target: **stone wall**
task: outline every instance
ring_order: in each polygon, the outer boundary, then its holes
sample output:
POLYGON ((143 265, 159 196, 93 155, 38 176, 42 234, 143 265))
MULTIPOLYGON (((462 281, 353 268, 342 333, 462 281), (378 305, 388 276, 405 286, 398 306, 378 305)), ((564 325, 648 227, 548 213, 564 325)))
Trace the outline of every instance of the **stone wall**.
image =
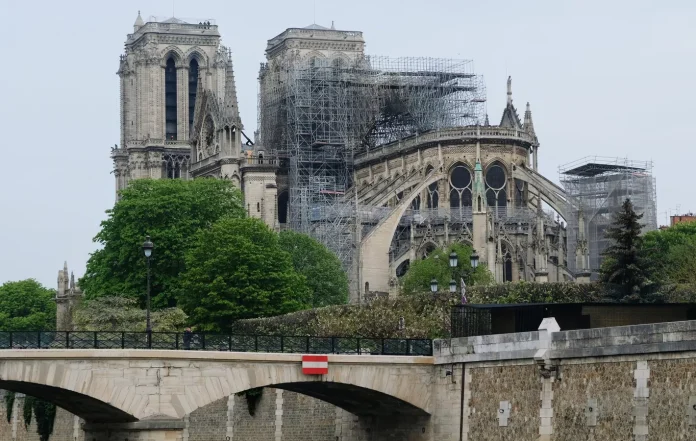
POLYGON ((680 322, 560 332, 548 326, 536 332, 475 337, 436 341, 436 364, 444 365, 465 363, 466 370, 463 423, 463 440, 575 441, 596 440, 624 440, 645 441, 651 439, 672 441, 696 438, 696 321, 680 322))

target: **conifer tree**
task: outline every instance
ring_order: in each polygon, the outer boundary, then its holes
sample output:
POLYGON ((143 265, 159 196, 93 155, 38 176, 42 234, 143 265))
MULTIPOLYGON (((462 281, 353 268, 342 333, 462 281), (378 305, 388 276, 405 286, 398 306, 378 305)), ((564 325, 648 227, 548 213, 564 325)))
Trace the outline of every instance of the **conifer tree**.
POLYGON ((640 302, 655 301, 654 297, 650 295, 651 285, 648 275, 647 263, 642 255, 642 243, 641 230, 643 225, 639 222, 644 215, 636 213, 630 199, 626 199, 622 205, 621 210, 615 214, 611 226, 605 231, 605 237, 613 242, 603 253, 604 259, 600 272, 600 280, 605 283, 609 291, 609 298, 623 302, 640 302))

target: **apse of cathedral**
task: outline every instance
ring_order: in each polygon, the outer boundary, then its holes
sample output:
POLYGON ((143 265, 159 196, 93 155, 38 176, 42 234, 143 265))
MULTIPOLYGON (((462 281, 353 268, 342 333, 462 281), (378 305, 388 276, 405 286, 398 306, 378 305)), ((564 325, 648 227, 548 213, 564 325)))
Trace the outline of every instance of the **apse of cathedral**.
POLYGON ((144 21, 139 13, 132 34, 128 34, 118 72, 121 92, 121 144, 112 149, 117 193, 135 179, 189 179, 211 177, 230 180, 243 191, 247 212, 277 230, 288 228, 313 235, 339 256, 351 280, 354 301, 397 292, 398 281, 411 263, 452 242, 471 244, 497 281, 589 281, 581 213, 570 213, 563 190, 538 172, 539 147, 529 103, 521 119, 512 98, 511 78, 507 83, 507 98, 499 124, 491 124, 484 110, 485 94, 481 77, 472 72, 470 63, 426 58, 394 59, 365 55, 363 33, 313 25, 303 28, 290 28, 269 41, 259 76, 259 128, 255 135, 247 138, 238 108, 231 50, 222 45, 218 26, 206 19, 191 24, 178 19, 144 21), (559 218, 577 217, 571 272, 568 265, 567 228, 559 218))

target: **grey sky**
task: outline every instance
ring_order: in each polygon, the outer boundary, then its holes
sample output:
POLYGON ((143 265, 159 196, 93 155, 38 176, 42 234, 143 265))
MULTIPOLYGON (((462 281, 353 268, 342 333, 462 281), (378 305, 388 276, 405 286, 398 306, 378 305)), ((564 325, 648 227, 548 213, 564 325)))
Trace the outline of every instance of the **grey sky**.
MULTIPOLYGON (((521 114, 527 101, 531 103, 536 131, 540 139, 540 170, 557 182, 558 166, 587 155, 618 156, 654 161, 658 195, 658 223, 665 224, 665 212, 680 204, 682 212, 696 208, 691 199, 694 171, 692 102, 696 69, 696 5, 693 1, 589 0, 574 1, 362 0, 338 1, 316 0, 316 22, 329 27, 333 19, 339 29, 364 31, 369 54, 400 56, 424 56, 474 59, 476 71, 485 76, 491 122, 498 123, 504 104, 506 75, 513 75, 513 99, 521 114)), ((2 155, 0 177, 0 282, 32 277, 52 288, 64 260, 81 276, 89 253, 96 248, 92 240, 114 199, 114 181, 109 148, 119 141, 119 115, 118 58, 139 9, 144 17, 172 15, 172 0, 67 1, 30 1, 0 0, 2 67, 0 71, 0 126, 2 155)), ((233 1, 175 0, 176 17, 215 18, 223 36, 223 43, 232 48, 242 118, 249 135, 256 126, 257 71, 264 58, 265 42, 288 27, 302 27, 314 22, 314 0, 233 1)))

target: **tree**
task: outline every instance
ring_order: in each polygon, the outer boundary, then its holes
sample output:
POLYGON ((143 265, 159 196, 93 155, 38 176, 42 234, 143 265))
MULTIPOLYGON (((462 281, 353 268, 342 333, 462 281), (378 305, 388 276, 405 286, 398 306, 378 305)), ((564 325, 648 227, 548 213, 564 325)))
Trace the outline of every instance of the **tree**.
POLYGON ((5 330, 27 331, 50 330, 55 329, 56 317, 55 291, 44 287, 37 280, 30 279, 22 281, 8 282, 0 286, 0 329, 5 330))
MULTIPOLYGON (((73 319, 77 330, 84 331, 119 331, 142 332, 146 331, 146 311, 139 308, 136 300, 122 297, 110 297, 106 296, 85 301, 79 304, 74 313, 73 319)), ((157 332, 172 332, 181 331, 184 327, 188 317, 180 308, 167 308, 152 312, 151 317, 152 329, 157 332)))
POLYGON ((244 213, 241 193, 229 181, 213 179, 179 180, 160 180, 138 179, 120 193, 121 197, 112 210, 107 211, 108 217, 101 225, 101 230, 93 240, 104 247, 90 256, 85 274, 79 283, 88 299, 114 295, 137 299, 141 306, 145 306, 146 288, 146 261, 141 248, 146 235, 150 235, 155 247, 152 259, 152 305, 154 309, 175 306, 180 274, 185 270, 185 256, 198 229, 207 228, 224 216, 244 217, 244 213))
POLYGON ((605 259, 600 270, 600 280, 607 285, 610 298, 625 302, 633 302, 650 301, 648 296, 651 285, 648 275, 648 265, 642 254, 641 248, 642 244, 641 230, 643 225, 639 222, 644 214, 637 214, 630 199, 626 199, 620 211, 615 213, 612 224, 608 227, 605 233, 605 237, 613 242, 603 253, 605 259))
POLYGON ((453 242, 446 248, 436 250, 424 259, 413 262, 403 278, 401 284, 402 293, 408 295, 423 292, 429 292, 431 280, 436 279, 439 285, 439 290, 448 290, 450 280, 454 278, 460 290, 460 279, 464 278, 466 285, 485 285, 493 282, 493 277, 489 270, 483 265, 479 265, 475 270, 471 267, 470 260, 473 251, 471 247, 453 242), (453 272, 449 265, 449 255, 453 252, 458 254, 458 265, 453 272))
POLYGON ((280 247, 278 235, 272 231, 260 220, 249 218, 223 218, 208 229, 198 231, 192 245, 186 256, 186 270, 180 278, 182 287, 179 304, 201 330, 228 331, 237 319, 271 316, 308 308, 311 303, 311 293, 303 276, 296 273, 292 265, 290 255, 280 247))
POLYGON ((311 305, 313 308, 347 303, 349 294, 348 278, 337 256, 316 240, 304 234, 286 230, 279 234, 279 243, 282 249, 290 254, 294 269, 306 278, 308 287, 312 293, 311 305))
POLYGON ((696 222, 686 222, 661 230, 650 231, 643 236, 642 253, 649 267, 651 279, 668 284, 696 284, 696 222))

